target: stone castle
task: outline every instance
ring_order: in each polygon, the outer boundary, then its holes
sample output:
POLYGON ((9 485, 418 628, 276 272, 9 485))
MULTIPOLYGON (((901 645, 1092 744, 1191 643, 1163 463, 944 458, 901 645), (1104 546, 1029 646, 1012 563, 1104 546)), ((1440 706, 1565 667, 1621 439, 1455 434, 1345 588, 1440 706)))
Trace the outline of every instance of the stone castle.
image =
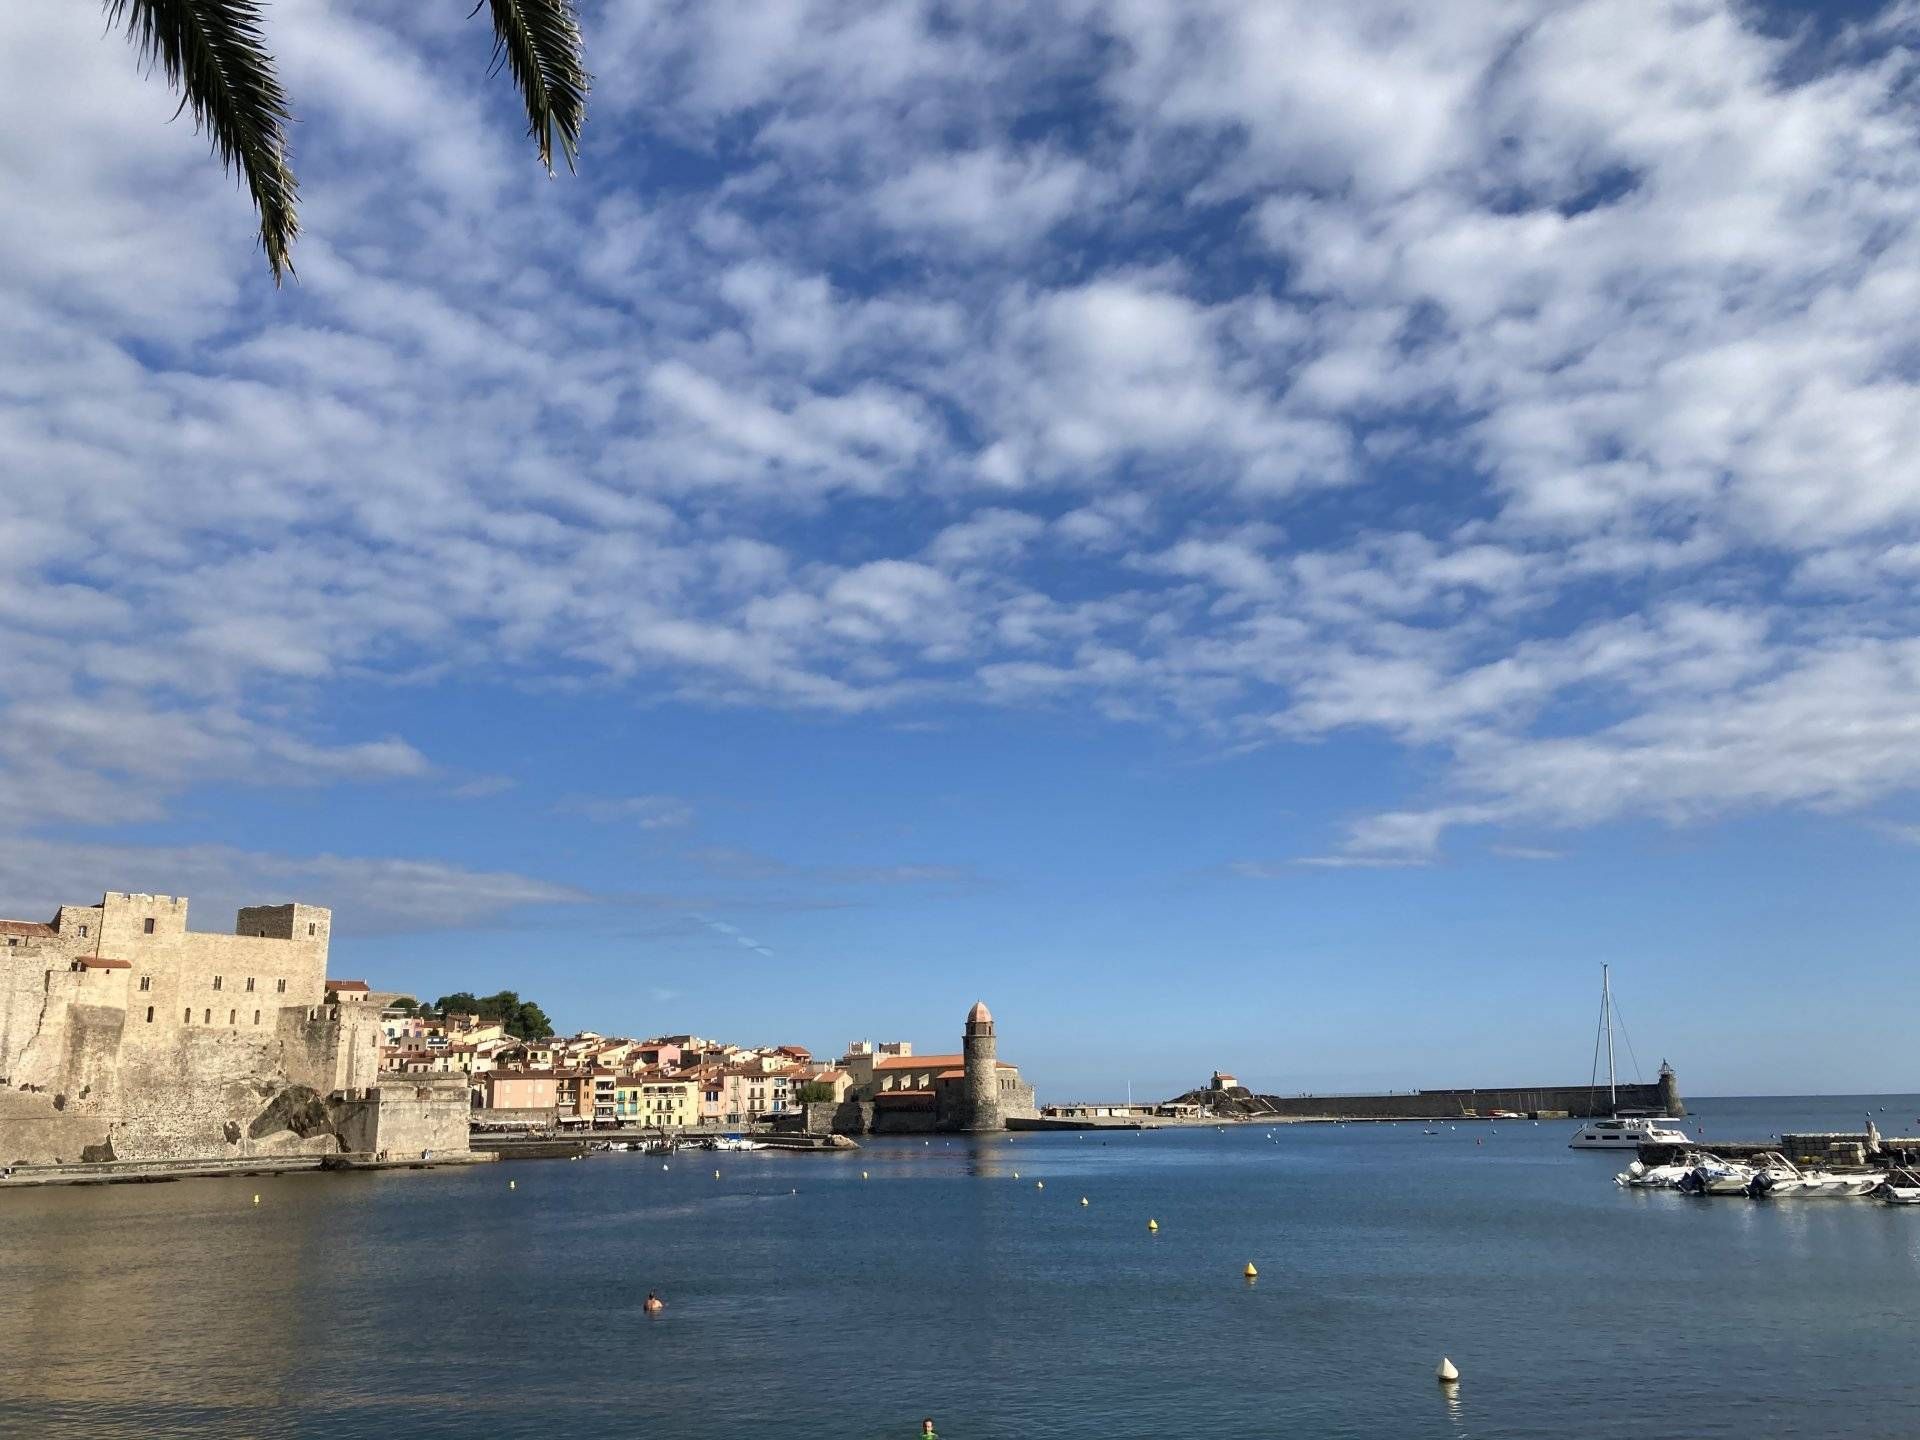
POLYGON ((48 923, 0 919, 0 1163, 172 1159, 466 1147, 465 1097, 438 1083, 378 1076, 381 1030, 364 982, 327 979, 331 911, 302 903, 241 908, 232 934, 190 931, 186 897, 113 891, 96 906, 62 906, 48 923))

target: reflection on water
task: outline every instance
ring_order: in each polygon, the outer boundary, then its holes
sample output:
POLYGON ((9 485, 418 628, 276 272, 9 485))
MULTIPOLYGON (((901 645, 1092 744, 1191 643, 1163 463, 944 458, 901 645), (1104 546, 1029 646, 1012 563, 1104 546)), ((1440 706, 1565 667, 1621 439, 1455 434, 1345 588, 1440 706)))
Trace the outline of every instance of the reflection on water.
POLYGON ((152 1434, 150 1415, 176 1413, 241 1434, 253 1416, 275 1414, 296 1400, 290 1364, 308 1340, 302 1301, 342 1258, 328 1253, 317 1218, 332 1201, 307 1187, 257 1178, 229 1182, 15 1193, 4 1196, 8 1238, 30 1241, 5 1245, 6 1350, 23 1361, 6 1365, 0 1394, 86 1415, 86 1433, 103 1436, 152 1434), (258 1209, 250 1203, 254 1185, 266 1186, 258 1209))
MULTIPOLYGON (((1464 1386, 1436 1386, 1432 1367, 1447 1352, 1467 1375, 1475 1437, 1636 1435, 1649 1415, 1622 1395, 1684 1395, 1689 1436, 1813 1433, 1844 1413, 1850 1434, 1902 1434, 1920 1389, 1912 1375, 1920 1211, 1834 1202, 1703 1201, 1612 1186, 1619 1158, 1569 1152, 1554 1126, 1447 1131, 1358 1126, 875 1141, 853 1154, 727 1156, 715 1167, 621 1155, 433 1173, 298 1177, 0 1194, 0 1432, 45 1437, 261 1436, 276 1440, 660 1435, 691 1427, 792 1437, 908 1435, 931 1412, 944 1436, 1068 1440, 1201 1436, 1464 1437, 1469 1428, 1464 1386), (640 1303, 651 1289, 670 1307, 650 1322, 640 1303)), ((1731 1109, 1706 1115, 1710 1132, 1762 1134, 1843 1124, 1731 1109)))

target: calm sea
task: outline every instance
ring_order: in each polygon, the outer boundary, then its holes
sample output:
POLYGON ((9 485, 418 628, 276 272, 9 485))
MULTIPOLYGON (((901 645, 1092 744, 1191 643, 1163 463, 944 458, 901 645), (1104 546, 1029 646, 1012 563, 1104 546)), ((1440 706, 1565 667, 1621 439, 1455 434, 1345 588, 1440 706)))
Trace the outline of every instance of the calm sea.
MULTIPOLYGON (((264 1179, 0 1193, 0 1434, 43 1437, 447 1437, 740 1435, 908 1438, 929 1413, 947 1440, 1024 1437, 1907 1436, 1920 1430, 1920 1210, 1845 1203, 1768 1204, 1622 1192, 1609 1181, 1626 1156, 1568 1152, 1566 1122, 1441 1127, 1356 1125, 882 1142, 844 1156, 730 1155, 504 1163, 465 1171, 264 1179), (1431 1377, 1444 1353, 1465 1377, 1450 1399, 1431 1377), (650 1287, 670 1302, 657 1320, 641 1312, 650 1287)), ((1885 1134, 1920 1133, 1920 1096, 1696 1101, 1708 1137, 1759 1138, 1779 1130, 1859 1128, 1870 1110, 1885 1134)))

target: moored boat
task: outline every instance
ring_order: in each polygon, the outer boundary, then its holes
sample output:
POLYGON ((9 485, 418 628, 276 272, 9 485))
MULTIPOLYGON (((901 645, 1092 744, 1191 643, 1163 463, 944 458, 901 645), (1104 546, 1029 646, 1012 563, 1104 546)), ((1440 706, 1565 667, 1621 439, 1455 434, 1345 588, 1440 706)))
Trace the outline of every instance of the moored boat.
POLYGON ((1606 1117, 1589 1120, 1569 1141, 1569 1149, 1637 1149, 1644 1144, 1686 1145, 1689 1139, 1682 1130, 1669 1128, 1673 1117, 1619 1110, 1613 1041, 1614 1016, 1610 985, 1610 966, 1603 964, 1601 1027, 1604 1034, 1607 1066, 1608 1103, 1606 1117))
POLYGON ((1663 1144, 1681 1146, 1691 1143, 1684 1131, 1666 1127, 1667 1117, 1639 1116, 1620 1116, 1589 1121, 1569 1142, 1569 1148, 1594 1149, 1637 1149, 1644 1144, 1663 1144))
POLYGON ((1676 1162, 1649 1167, 1637 1159, 1615 1177, 1615 1183, 1623 1188, 1644 1189, 1675 1189, 1681 1178, 1691 1170, 1696 1162, 1693 1156, 1689 1155, 1676 1162))

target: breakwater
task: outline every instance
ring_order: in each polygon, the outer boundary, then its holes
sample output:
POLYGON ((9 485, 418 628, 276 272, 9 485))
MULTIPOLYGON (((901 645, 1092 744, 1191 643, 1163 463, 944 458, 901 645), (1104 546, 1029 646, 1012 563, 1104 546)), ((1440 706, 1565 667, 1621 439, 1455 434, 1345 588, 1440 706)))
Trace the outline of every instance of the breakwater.
POLYGON ((1657 1083, 1619 1084, 1615 1101, 1604 1086, 1535 1086, 1422 1090, 1403 1093, 1351 1095, 1259 1095, 1243 1087, 1189 1092, 1174 1104, 1196 1104, 1217 1116, 1240 1118, 1442 1119, 1485 1116, 1494 1111, 1510 1111, 1536 1117, 1549 1115, 1582 1118, 1612 1114, 1614 1109, 1650 1111, 1676 1117, 1687 1113, 1672 1070, 1664 1068, 1657 1083))

